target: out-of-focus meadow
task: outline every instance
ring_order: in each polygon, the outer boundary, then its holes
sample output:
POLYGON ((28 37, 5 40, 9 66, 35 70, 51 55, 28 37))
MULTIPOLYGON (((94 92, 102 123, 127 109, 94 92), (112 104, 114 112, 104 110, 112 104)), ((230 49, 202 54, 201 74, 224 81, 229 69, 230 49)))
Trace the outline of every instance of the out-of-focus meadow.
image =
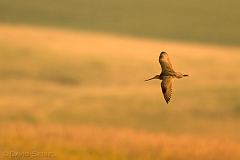
MULTIPOLYGON (((148 160, 181 160, 185 159, 202 160, 223 160, 227 159, 236 160, 240 159, 240 83, 239 64, 240 60, 239 34, 239 30, 230 30, 240 24, 234 20, 234 15, 239 15, 233 3, 228 3, 232 8, 224 8, 228 12, 225 16, 229 21, 214 29, 211 25, 212 18, 205 12, 199 12, 214 10, 218 16, 212 24, 220 24, 219 16, 223 15, 222 7, 218 8, 210 3, 209 7, 196 9, 196 4, 183 3, 173 1, 168 3, 141 0, 138 5, 132 2, 94 1, 90 2, 78 1, 59 1, 59 5, 54 5, 53 1, 39 1, 32 3, 14 1, 11 6, 9 1, 1 0, 0 5, 0 80, 0 158, 13 159, 8 153, 37 151, 54 153, 54 157, 45 157, 46 159, 75 160, 83 159, 96 160, 148 160), (176 70, 192 76, 175 81, 171 102, 167 105, 163 99, 159 81, 145 82, 143 80, 160 72, 158 57, 161 50, 168 52, 176 70), (186 25, 188 17, 191 23, 197 17, 199 23, 206 24, 195 30, 184 27, 179 31, 179 25, 186 25), (164 22, 179 19, 179 13, 187 19, 167 23, 177 27, 168 29, 157 22, 160 16, 164 22), (171 14, 164 14, 169 6, 169 12, 182 7, 187 7, 186 14, 177 10, 171 14), (197 41, 224 44, 231 44, 236 46, 223 46, 197 42, 197 41), (160 38, 156 39, 133 37, 125 34, 160 38), (142 17, 142 8, 147 9, 146 17, 142 17), (162 11, 157 10, 158 4, 165 4, 166 7, 159 7, 162 11), (116 32, 119 34, 107 33, 101 33, 103 31, 116 32), (147 16, 156 14, 149 21, 147 16), (196 42, 181 42, 180 40, 194 41, 196 42), (139 27, 140 19, 144 25, 139 27), (130 18, 126 21, 127 12, 130 18), (130 13, 130 8, 136 9, 130 13), (138 22, 131 22, 134 18, 138 22), (196 13, 191 16, 187 13, 196 13), (72 26, 75 30, 68 28, 72 26)), ((33 157, 19 157, 23 159, 30 159, 33 157)), ((200 6, 207 3, 199 2, 200 6)), ((217 5, 224 5, 223 1, 217 5)))
POLYGON ((207 42, 225 44, 240 45, 240 24, 239 20, 240 14, 239 8, 240 2, 237 0, 230 0, 226 1, 222 0, 193 0, 140 0, 136 1, 122 0, 44 0, 38 1, 26 0, 22 1, 16 0, 0 0, 0 21, 8 23, 25 23, 38 25, 64 27, 85 30, 90 30, 122 33, 127 35, 131 35, 178 40, 207 42))

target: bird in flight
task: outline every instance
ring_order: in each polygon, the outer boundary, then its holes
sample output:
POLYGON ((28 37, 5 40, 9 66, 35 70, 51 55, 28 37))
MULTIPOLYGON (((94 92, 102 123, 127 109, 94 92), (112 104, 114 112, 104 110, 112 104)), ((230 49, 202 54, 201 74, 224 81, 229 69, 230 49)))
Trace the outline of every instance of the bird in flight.
POLYGON ((179 72, 175 72, 170 61, 170 59, 167 53, 165 52, 161 52, 159 58, 159 62, 161 66, 162 70, 161 74, 159 75, 157 75, 152 78, 146 80, 144 81, 154 80, 152 79, 157 79, 162 80, 161 84, 162 92, 167 104, 169 103, 171 97, 172 91, 172 86, 173 78, 182 78, 190 75, 186 75, 179 72))

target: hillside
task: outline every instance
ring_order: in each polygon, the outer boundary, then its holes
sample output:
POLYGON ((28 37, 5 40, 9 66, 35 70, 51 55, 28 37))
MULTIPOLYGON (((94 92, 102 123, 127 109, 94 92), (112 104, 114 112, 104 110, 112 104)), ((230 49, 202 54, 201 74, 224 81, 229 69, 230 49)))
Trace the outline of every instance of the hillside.
POLYGON ((236 47, 224 47, 191 43, 183 43, 175 41, 155 40, 95 32, 74 31, 52 28, 37 27, 22 25, 12 25, 0 24, 0 80, 1 84, 0 91, 0 138, 0 150, 15 151, 15 150, 26 151, 32 150, 54 152, 59 159, 144 159, 172 159, 176 160, 187 159, 239 159, 240 137, 240 118, 240 76, 239 72, 240 48, 236 47), (161 93, 159 81, 144 82, 145 79, 160 72, 158 61, 159 51, 168 51, 175 69, 191 75, 191 77, 175 81, 173 95, 169 106, 165 103, 161 93))

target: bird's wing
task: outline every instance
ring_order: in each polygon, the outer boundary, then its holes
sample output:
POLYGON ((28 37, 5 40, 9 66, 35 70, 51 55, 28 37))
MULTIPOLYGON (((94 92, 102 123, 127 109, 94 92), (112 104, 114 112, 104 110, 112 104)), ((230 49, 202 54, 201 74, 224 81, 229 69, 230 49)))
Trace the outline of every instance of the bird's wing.
POLYGON ((159 57, 159 62, 161 66, 162 70, 162 72, 169 72, 173 71, 173 69, 172 65, 170 61, 170 59, 167 53, 165 52, 161 52, 160 56, 159 57))
POLYGON ((173 78, 169 76, 167 76, 163 78, 161 85, 162 90, 163 94, 164 97, 167 103, 169 102, 171 97, 172 91, 172 84, 173 78))

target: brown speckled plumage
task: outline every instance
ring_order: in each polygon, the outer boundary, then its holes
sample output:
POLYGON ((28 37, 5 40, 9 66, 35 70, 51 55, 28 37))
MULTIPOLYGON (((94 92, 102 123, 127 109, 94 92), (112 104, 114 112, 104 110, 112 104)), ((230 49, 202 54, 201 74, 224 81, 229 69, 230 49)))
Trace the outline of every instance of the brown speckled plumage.
POLYGON ((185 75, 179 72, 175 72, 170 61, 170 59, 167 53, 165 52, 161 52, 159 58, 159 62, 161 66, 162 70, 161 74, 159 75, 157 75, 152 78, 145 80, 148 81, 153 79, 157 79, 162 80, 161 86, 163 95, 167 103, 169 103, 169 102, 171 98, 172 90, 172 86, 173 78, 181 78, 189 75, 185 75))

